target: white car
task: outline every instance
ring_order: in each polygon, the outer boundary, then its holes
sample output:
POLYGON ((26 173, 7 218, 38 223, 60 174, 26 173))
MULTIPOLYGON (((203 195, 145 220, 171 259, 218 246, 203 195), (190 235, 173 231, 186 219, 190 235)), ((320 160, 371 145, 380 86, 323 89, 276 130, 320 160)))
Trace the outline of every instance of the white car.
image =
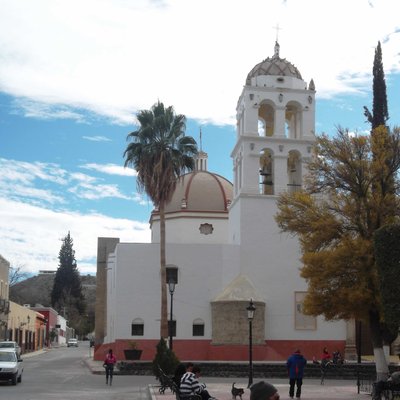
POLYGON ((67 347, 71 347, 73 346, 78 347, 78 340, 76 338, 72 338, 70 339, 69 339, 67 343, 67 347))
POLYGON ((5 348, 10 349, 8 348, 14 349, 14 350, 19 358, 21 355, 21 348, 16 341, 0 341, 0 350, 4 349, 5 348))
POLYGON ((17 354, 14 349, 10 348, 4 348, 0 350, 0 380, 11 380, 12 384, 16 386, 17 382, 22 382, 22 375, 23 371, 22 360, 17 354))

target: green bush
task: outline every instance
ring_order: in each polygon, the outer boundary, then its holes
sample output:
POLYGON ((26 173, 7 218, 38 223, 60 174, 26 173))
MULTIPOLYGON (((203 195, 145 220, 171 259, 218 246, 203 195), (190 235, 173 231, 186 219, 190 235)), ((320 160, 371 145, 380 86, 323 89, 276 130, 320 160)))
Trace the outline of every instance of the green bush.
POLYGON ((168 348, 165 340, 162 337, 157 345, 156 355, 154 359, 152 365, 153 372, 157 379, 159 379, 159 367, 168 375, 173 375, 176 368, 179 363, 179 360, 173 351, 168 348))

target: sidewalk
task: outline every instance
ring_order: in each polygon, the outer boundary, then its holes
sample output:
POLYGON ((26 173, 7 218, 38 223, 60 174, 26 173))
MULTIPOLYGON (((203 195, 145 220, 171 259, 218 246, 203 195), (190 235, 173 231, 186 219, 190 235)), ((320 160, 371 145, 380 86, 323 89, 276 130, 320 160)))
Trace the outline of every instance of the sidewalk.
MULTIPOLYGON (((338 381, 326 381, 325 385, 321 385, 315 379, 310 382, 305 381, 302 388, 302 394, 301 399, 305 400, 309 399, 330 400, 356 400, 358 399, 369 400, 371 395, 365 393, 357 394, 357 388, 354 382, 338 381)), ((232 400, 231 389, 232 383, 211 383, 207 385, 207 389, 211 395, 215 397, 219 400, 232 400)), ((281 400, 288 399, 289 384, 281 382, 283 380, 264 379, 273 384, 278 390, 281 400)), ((175 395, 168 391, 163 395, 159 393, 157 387, 150 386, 150 394, 152 400, 176 400, 175 395)), ((250 390, 246 388, 247 384, 238 380, 235 386, 244 388, 245 392, 241 399, 245 400, 250 400, 250 390)), ((202 380, 207 382, 207 377, 202 380)), ((257 382, 262 379, 258 379, 254 381, 257 382)), ((237 400, 240 400, 238 396, 237 400)))
MULTIPOLYGON (((87 356, 82 359, 85 364, 93 374, 105 374, 105 371, 103 366, 103 362, 99 361, 93 360, 93 356, 87 356)), ((118 375, 119 370, 116 367, 114 370, 114 375, 118 375)))
POLYGON ((21 354, 21 358, 24 359, 24 358, 28 358, 45 353, 50 350, 48 348, 44 348, 36 351, 29 352, 21 354))
MULTIPOLYGON (((335 400, 355 400, 359 399, 366 400, 370 400, 370 395, 366 393, 357 394, 357 387, 355 381, 339 380, 326 380, 324 385, 321 385, 319 379, 305 379, 302 389, 302 399, 335 400)), ((207 383, 207 388, 211 395, 215 397, 219 400, 232 400, 231 390, 233 379, 222 378, 220 383, 217 378, 211 378, 205 377, 201 380, 207 383)), ((265 378, 265 380, 277 387, 281 400, 289 399, 288 393, 289 389, 289 385, 287 381, 282 379, 265 378)), ((149 385, 151 400, 176 400, 176 396, 167 389, 165 394, 160 394, 156 385, 149 385)), ((101 361, 94 361, 92 357, 85 357, 83 361, 93 374, 104 374, 104 369, 101 361)), ((241 400, 250 400, 250 391, 247 387, 247 381, 243 381, 243 378, 237 378, 235 386, 244 388, 245 392, 241 400)), ((118 375, 118 369, 116 369, 114 374, 118 375)), ((262 380, 257 378, 254 382, 262 380)), ((236 400, 240 400, 239 396, 236 400)))

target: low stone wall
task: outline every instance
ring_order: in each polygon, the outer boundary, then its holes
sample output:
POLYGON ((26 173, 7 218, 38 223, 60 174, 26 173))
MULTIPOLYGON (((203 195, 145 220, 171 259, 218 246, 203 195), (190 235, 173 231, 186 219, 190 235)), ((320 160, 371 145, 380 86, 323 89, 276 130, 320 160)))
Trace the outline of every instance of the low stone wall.
MULTIPOLYGON (((326 379, 333 379, 356 380, 358 372, 363 379, 370 379, 374 380, 375 372, 375 363, 364 363, 358 366, 355 362, 342 365, 334 365, 327 369, 326 379)), ((203 377, 247 377, 249 372, 249 368, 248 364, 241 363, 195 362, 201 369, 203 377)), ((253 378, 287 378, 286 363, 257 363, 253 365, 253 378)), ((119 374, 146 375, 153 375, 151 362, 125 362, 118 363, 119 374)), ((317 379, 321 377, 321 371, 319 366, 311 363, 305 367, 305 379, 310 378, 315 378, 317 379)), ((392 372, 399 367, 391 364, 390 371, 392 372)))

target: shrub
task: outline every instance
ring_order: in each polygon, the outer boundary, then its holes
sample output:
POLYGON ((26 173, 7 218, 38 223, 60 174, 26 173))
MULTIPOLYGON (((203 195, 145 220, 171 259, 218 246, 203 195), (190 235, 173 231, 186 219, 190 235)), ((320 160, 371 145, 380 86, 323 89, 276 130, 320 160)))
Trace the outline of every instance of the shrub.
POLYGON ((156 355, 154 359, 152 365, 153 372, 157 379, 159 379, 159 366, 163 370, 165 374, 169 375, 173 375, 176 368, 179 363, 179 360, 173 351, 168 348, 165 340, 162 337, 157 345, 156 355))

